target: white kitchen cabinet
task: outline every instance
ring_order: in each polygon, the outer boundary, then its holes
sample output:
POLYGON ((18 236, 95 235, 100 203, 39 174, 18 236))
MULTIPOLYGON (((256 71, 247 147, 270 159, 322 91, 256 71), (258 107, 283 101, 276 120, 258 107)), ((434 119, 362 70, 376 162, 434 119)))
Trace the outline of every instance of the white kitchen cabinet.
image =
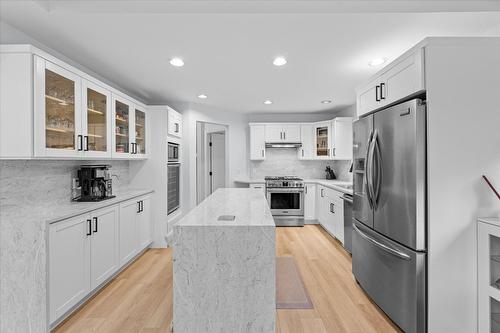
POLYGON ((321 185, 318 185, 316 209, 318 220, 323 228, 333 237, 337 238, 342 244, 344 241, 343 200, 340 198, 343 194, 339 192, 321 185))
POLYGON ((82 79, 82 121, 83 151, 84 157, 107 158, 112 158, 112 141, 111 116, 112 112, 111 107, 111 92, 108 90, 92 82, 82 79))
POLYGON ((144 108, 135 105, 134 110, 134 125, 135 129, 134 134, 134 149, 132 157, 136 158, 143 159, 148 157, 150 147, 149 146, 149 123, 148 114, 144 108))
POLYGON ((90 245, 91 279, 91 288, 94 289, 107 280, 113 273, 117 271, 119 263, 118 260, 118 241, 119 219, 119 211, 116 205, 93 212, 91 215, 91 222, 92 234, 90 238, 91 243, 90 245))
POLYGON ((40 57, 34 56, 34 141, 35 147, 34 152, 36 157, 81 157, 84 148, 82 128, 82 113, 81 80, 78 75, 40 57))
POLYGON ((250 125, 250 160, 265 160, 265 155, 266 127, 265 125, 250 125))
POLYGON ((139 213, 140 207, 139 200, 132 200, 120 204, 119 243, 119 259, 120 265, 126 264, 129 261, 138 253, 139 245, 139 240, 137 236, 137 214, 139 213))
POLYGON ((250 188, 259 189, 264 193, 265 196, 266 192, 265 183, 253 183, 249 185, 250 188))
POLYGON ((424 49, 420 48, 394 63, 388 65, 365 85, 357 90, 357 115, 360 116, 425 90, 424 69, 424 49))
POLYGON ((89 213, 63 221, 49 225, 49 312, 50 322, 54 322, 58 318, 69 310, 81 300, 89 293, 91 288, 90 277, 90 251, 91 221, 89 213))
POLYGON ((313 124, 313 137, 314 141, 313 158, 316 159, 331 159, 331 149, 332 139, 331 135, 332 135, 331 131, 332 129, 331 125, 331 121, 327 121, 325 122, 321 122, 313 124))
POLYGON ((300 138, 299 142, 303 144, 298 150, 298 159, 303 160, 308 160, 312 159, 314 147, 313 134, 313 124, 301 124, 300 131, 300 138))
POLYGON ((167 121, 168 125, 168 132, 167 130, 168 135, 180 138, 182 137, 182 115, 178 112, 171 108, 169 108, 168 111, 168 117, 167 121))
POLYGON ((151 243, 152 239, 152 224, 151 199, 149 196, 147 197, 140 198, 139 203, 140 207, 139 212, 137 215, 137 219, 139 234, 139 251, 145 248, 151 243))
POLYGON ((275 143, 293 143, 300 142, 300 124, 282 124, 278 123, 276 124, 266 124, 265 127, 266 142, 275 143))
POLYGON ((305 184, 304 187, 304 219, 307 220, 315 220, 317 219, 316 212, 316 198, 317 194, 316 185, 314 184, 305 184))
POLYGON ((337 117, 332 122, 332 135, 331 133, 332 141, 332 159, 341 160, 352 160, 353 146, 352 148, 353 136, 353 119, 350 117, 337 117))

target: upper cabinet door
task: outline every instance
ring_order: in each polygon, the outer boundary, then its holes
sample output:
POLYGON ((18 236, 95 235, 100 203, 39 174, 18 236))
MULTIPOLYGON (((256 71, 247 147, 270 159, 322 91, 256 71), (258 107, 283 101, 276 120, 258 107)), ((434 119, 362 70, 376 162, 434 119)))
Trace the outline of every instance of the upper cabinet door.
POLYGON ((302 124, 300 130, 301 139, 298 141, 302 143, 302 145, 298 150, 298 158, 301 159, 307 160, 312 158, 314 148, 313 131, 313 126, 310 124, 302 124))
POLYGON ((386 87, 387 85, 386 91, 382 91, 383 97, 387 99, 387 104, 392 103, 425 89, 423 55, 424 50, 421 49, 416 52, 397 64, 384 75, 384 80, 386 87))
POLYGON ((112 150, 111 119, 111 93, 107 90, 86 80, 82 80, 82 99, 83 103, 82 122, 83 144, 83 149, 85 157, 97 157, 110 158, 112 150))
POLYGON ((250 125, 250 160, 265 160, 265 125, 250 125))
POLYGON ((83 150, 83 140, 81 118, 81 82, 79 76, 35 55, 34 92, 34 116, 35 122, 34 129, 35 157, 81 157, 83 150))
POLYGON ((283 128, 282 124, 267 124, 269 125, 265 125, 265 141, 268 142, 281 142, 284 140, 283 137, 283 128))
POLYGON ((178 137, 180 138, 182 135, 182 118, 181 114, 174 110, 170 108, 169 107, 168 114, 168 135, 178 137))
POLYGON ((299 124, 284 124, 282 127, 283 137, 283 141, 286 142, 291 142, 295 143, 300 142, 301 137, 301 129, 299 124))
POLYGON ((144 157, 149 154, 149 150, 147 145, 149 140, 147 138, 147 116, 146 112, 138 108, 135 108, 135 140, 133 143, 133 147, 134 151, 133 152, 134 156, 145 158, 144 157))
POLYGON ((353 151, 353 129, 352 118, 349 117, 335 118, 332 124, 332 158, 339 160, 351 160, 353 151))
POLYGON ((130 158, 133 151, 134 129, 133 118, 134 110, 132 104, 125 99, 118 97, 113 97, 113 118, 112 122, 113 142, 113 157, 118 158, 130 158))
POLYGON ((331 153, 331 122, 323 122, 321 123, 316 123, 314 126, 314 141, 315 145, 314 146, 313 157, 317 159, 330 159, 331 153))

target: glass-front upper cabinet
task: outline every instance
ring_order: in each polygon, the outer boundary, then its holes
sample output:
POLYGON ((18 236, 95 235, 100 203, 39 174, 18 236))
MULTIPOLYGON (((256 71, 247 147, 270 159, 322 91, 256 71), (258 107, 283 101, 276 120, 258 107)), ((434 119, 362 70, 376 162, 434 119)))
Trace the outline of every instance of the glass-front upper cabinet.
POLYGON ((321 122, 323 123, 318 123, 314 125, 314 139, 315 143, 314 150, 314 158, 325 159, 329 159, 331 155, 331 122, 321 122))
POLYGON ((144 155, 148 153, 146 149, 146 113, 136 108, 135 111, 135 135, 134 150, 136 154, 144 155))
POLYGON ((35 57, 34 103, 35 109, 35 156, 44 157, 69 157, 81 155, 83 148, 83 137, 81 133, 81 82, 79 76, 45 60, 39 57, 35 57))
POLYGON ((118 97, 113 98, 113 115, 114 113, 113 126, 114 137, 113 144, 113 157, 129 157, 133 152, 133 144, 132 146, 134 132, 133 127, 133 109, 132 104, 125 99, 118 97))
POLYGON ((84 110, 82 123, 83 127, 83 149, 85 156, 94 157, 111 157, 111 137, 109 134, 111 130, 110 121, 111 108, 110 105, 110 92, 99 86, 87 81, 83 81, 83 98, 84 106, 81 108, 84 110))

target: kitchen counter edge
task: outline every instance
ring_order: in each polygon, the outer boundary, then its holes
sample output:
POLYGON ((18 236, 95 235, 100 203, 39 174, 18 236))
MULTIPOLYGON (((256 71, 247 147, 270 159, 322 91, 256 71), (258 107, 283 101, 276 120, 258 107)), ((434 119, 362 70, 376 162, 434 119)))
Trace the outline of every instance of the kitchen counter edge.
MULTIPOLYGON (((324 186, 343 193, 349 194, 353 195, 353 190, 345 189, 336 185, 340 185, 351 184, 352 186, 352 182, 346 181, 337 180, 317 179, 305 179, 302 181, 306 184, 316 184, 324 186)), ((266 180, 259 178, 254 179, 239 179, 235 180, 236 183, 245 184, 264 184, 266 180)))

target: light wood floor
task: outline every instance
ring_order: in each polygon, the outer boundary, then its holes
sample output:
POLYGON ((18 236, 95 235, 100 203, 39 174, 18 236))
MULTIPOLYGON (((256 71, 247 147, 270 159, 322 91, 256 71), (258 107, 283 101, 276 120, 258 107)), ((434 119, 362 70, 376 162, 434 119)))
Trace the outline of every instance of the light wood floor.
MULTIPOLYGON (((315 308, 304 310, 277 310, 277 333, 331 333, 344 332, 363 333, 376 332, 387 333, 399 331, 390 321, 368 298, 352 278, 350 257, 336 240, 332 239, 320 226, 309 225, 302 228, 277 228, 277 256, 293 255, 315 308)), ((142 332, 146 333, 161 332, 169 332, 169 326, 172 319, 172 249, 151 249, 123 272, 84 306, 56 329, 56 333, 69 332, 102 332, 111 333, 142 332)))

